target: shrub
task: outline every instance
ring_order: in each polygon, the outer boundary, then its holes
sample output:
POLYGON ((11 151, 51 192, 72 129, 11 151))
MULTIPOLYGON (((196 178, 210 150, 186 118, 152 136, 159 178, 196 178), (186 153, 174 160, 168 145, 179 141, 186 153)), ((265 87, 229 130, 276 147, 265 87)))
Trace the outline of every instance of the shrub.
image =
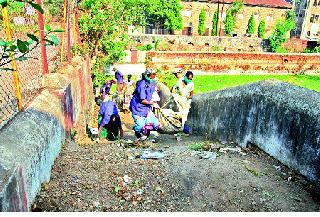
POLYGON ((283 45, 287 40, 286 34, 292 30, 295 26, 295 11, 293 10, 287 12, 286 17, 284 21, 278 21, 275 29, 272 34, 269 38, 268 40, 269 40, 270 47, 273 52, 279 52, 283 53, 285 50, 283 47, 283 45))
POLYGON ((198 34, 202 36, 203 35, 205 34, 205 26, 206 14, 205 9, 202 8, 200 13, 199 16, 199 21, 198 30, 198 34))
POLYGON ((217 36, 218 34, 218 27, 217 29, 218 25, 218 11, 217 9, 214 13, 212 21, 212 30, 211 35, 213 36, 217 36))
POLYGON ((263 39, 265 37, 265 33, 266 25, 265 20, 261 20, 258 27, 258 37, 263 39))
POLYGON ((251 35, 255 33, 256 25, 253 14, 250 16, 250 20, 249 18, 247 29, 247 33, 251 35))

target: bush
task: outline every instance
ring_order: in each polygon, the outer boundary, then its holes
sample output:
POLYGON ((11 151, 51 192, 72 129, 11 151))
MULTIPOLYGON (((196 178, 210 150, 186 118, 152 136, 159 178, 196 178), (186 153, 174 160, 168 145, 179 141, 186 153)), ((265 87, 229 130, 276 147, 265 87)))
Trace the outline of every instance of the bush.
POLYGON ((231 36, 233 30, 235 25, 234 17, 232 15, 232 11, 233 10, 229 9, 227 11, 226 17, 224 22, 225 26, 224 32, 226 34, 224 35, 231 36))
POLYGON ((261 20, 258 27, 258 37, 263 39, 265 37, 265 33, 266 25, 265 20, 261 20))
POLYGON ((278 21, 275 29, 272 34, 269 38, 268 40, 269 40, 270 47, 273 52, 283 52, 286 50, 283 48, 283 44, 289 39, 286 36, 286 34, 292 30, 295 26, 295 11, 293 10, 287 12, 286 17, 284 21, 278 21))
POLYGON ((211 35, 213 36, 217 36, 218 34, 218 27, 217 29, 218 21, 218 11, 217 9, 214 13, 212 21, 212 30, 211 35))
POLYGON ((142 51, 148 51, 153 49, 153 45, 151 44, 147 44, 145 45, 139 45, 137 46, 137 50, 142 51))
POLYGON ((255 33, 256 25, 253 14, 252 14, 249 19, 247 28, 246 32, 251 35, 255 33))

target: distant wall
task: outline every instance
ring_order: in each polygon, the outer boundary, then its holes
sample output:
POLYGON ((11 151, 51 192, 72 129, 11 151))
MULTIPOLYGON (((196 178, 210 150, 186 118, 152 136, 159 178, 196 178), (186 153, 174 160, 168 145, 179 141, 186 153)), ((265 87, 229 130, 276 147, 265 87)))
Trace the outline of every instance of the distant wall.
POLYGON ((0 134, 0 211, 28 211, 40 188, 42 183, 50 180, 51 168, 56 158, 59 154, 62 145, 69 136, 71 128, 78 123, 84 123, 90 119, 89 115, 92 109, 93 95, 90 71, 90 63, 88 57, 86 60, 79 57, 75 57, 70 64, 64 64, 60 66, 57 73, 49 74, 44 77, 43 85, 45 89, 34 100, 25 111, 21 112, 9 123, 1 129, 0 134))
POLYGON ((244 147, 249 143, 253 143, 266 152, 286 165, 304 175, 310 180, 315 182, 320 188, 320 93, 285 83, 270 81, 265 81, 205 94, 196 95, 191 105, 191 109, 188 118, 188 125, 190 125, 193 134, 207 135, 209 138, 223 142, 235 142, 244 147))
POLYGON ((161 51, 215 51, 214 49, 219 49, 227 51, 240 52, 252 52, 250 51, 261 52, 263 49, 263 45, 265 41, 259 38, 243 37, 230 37, 204 36, 194 36, 172 35, 144 35, 134 36, 130 36, 136 41, 142 44, 150 44, 159 41, 158 49, 161 51))
POLYGON ((309 70, 314 71, 320 70, 320 54, 286 54, 264 53, 243 53, 231 52, 227 53, 219 52, 159 52, 153 51, 148 53, 147 57, 149 65, 156 68, 173 69, 171 68, 181 67, 187 69, 219 72, 220 71, 237 70, 241 72, 255 72, 259 71, 272 72, 288 72, 297 73, 309 70))

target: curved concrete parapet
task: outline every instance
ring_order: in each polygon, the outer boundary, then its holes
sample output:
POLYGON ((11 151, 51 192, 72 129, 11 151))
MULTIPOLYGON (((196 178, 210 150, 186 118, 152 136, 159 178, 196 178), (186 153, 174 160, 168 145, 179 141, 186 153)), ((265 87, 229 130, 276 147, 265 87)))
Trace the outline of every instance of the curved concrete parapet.
POLYGON ((29 211, 34 199, 41 187, 42 183, 49 181, 52 166, 56 158, 59 154, 62 144, 70 137, 71 128, 80 122, 84 131, 87 121, 92 111, 93 100, 92 85, 90 74, 90 63, 88 58, 87 63, 81 58, 75 58, 71 62, 74 66, 69 65, 61 66, 62 70, 66 69, 63 74, 47 74, 44 78, 44 85, 45 89, 30 103, 26 110, 19 113, 5 126, 0 131, 0 211, 29 211))
POLYGON ((0 181, 2 185, 0 187, 0 211, 28 211, 42 183, 50 180, 51 168, 55 159, 59 154, 61 146, 65 139, 65 132, 61 123, 52 115, 31 109, 21 113, 4 129, 0 133, 0 168, 4 168, 0 172, 0 181))
POLYGON ((320 93, 285 83, 274 81, 264 81, 215 92, 196 95, 193 100, 188 118, 188 122, 194 134, 199 134, 206 135, 210 138, 222 142, 235 142, 244 147, 249 143, 253 143, 263 150, 283 163, 306 177, 320 187, 320 93))

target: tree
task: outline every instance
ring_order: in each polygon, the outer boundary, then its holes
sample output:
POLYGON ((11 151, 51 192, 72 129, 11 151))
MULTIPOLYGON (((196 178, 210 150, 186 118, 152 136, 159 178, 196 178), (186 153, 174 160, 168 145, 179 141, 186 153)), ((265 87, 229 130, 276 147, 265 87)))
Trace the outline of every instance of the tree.
POLYGON ((128 26, 145 26, 147 22, 151 22, 164 25, 164 27, 171 31, 181 29, 183 26, 181 12, 182 7, 179 0, 82 0, 78 8, 83 12, 79 20, 79 26, 83 39, 86 43, 82 46, 83 51, 88 53, 93 57, 95 57, 95 63, 93 69, 94 72, 99 72, 104 71, 105 64, 112 64, 122 59, 125 55, 124 51, 130 42, 128 35, 128 26))
POLYGON ((244 5, 244 1, 242 0, 240 3, 236 0, 235 0, 230 8, 228 8, 226 13, 226 17, 224 21, 225 27, 224 31, 226 35, 231 36, 233 30, 235 26, 235 18, 236 16, 243 7, 244 5))
POLYGON ((218 11, 217 9, 214 13, 212 21, 212 30, 211 35, 213 36, 217 36, 218 34, 218 27, 217 29, 218 25, 218 21, 219 21, 218 15, 218 11))
POLYGON ((291 10, 287 12, 285 20, 279 20, 276 25, 276 27, 273 31, 271 36, 268 38, 270 47, 273 52, 286 52, 285 47, 284 49, 283 44, 289 39, 285 36, 294 28, 295 28, 295 14, 294 10, 291 10))
POLYGON ((252 14, 249 19, 248 23, 247 30, 246 32, 251 35, 255 33, 256 25, 253 14, 252 14))
POLYGON ((263 39, 265 37, 265 33, 266 25, 265 20, 261 20, 258 27, 258 37, 263 39))
MULTIPOLYGON (((140 1, 140 3, 138 3, 145 13, 146 18, 148 22, 151 22, 160 25, 162 25, 171 32, 175 30, 181 30, 183 27, 183 21, 181 13, 182 8, 181 1, 179 0, 143 0, 145 1, 140 1)), ((137 0, 133 0, 131 1, 135 1, 137 0)))
POLYGON ((205 9, 202 8, 200 13, 199 16, 198 34, 202 36, 205 34, 205 29, 206 29, 205 25, 206 19, 206 14, 205 9))

